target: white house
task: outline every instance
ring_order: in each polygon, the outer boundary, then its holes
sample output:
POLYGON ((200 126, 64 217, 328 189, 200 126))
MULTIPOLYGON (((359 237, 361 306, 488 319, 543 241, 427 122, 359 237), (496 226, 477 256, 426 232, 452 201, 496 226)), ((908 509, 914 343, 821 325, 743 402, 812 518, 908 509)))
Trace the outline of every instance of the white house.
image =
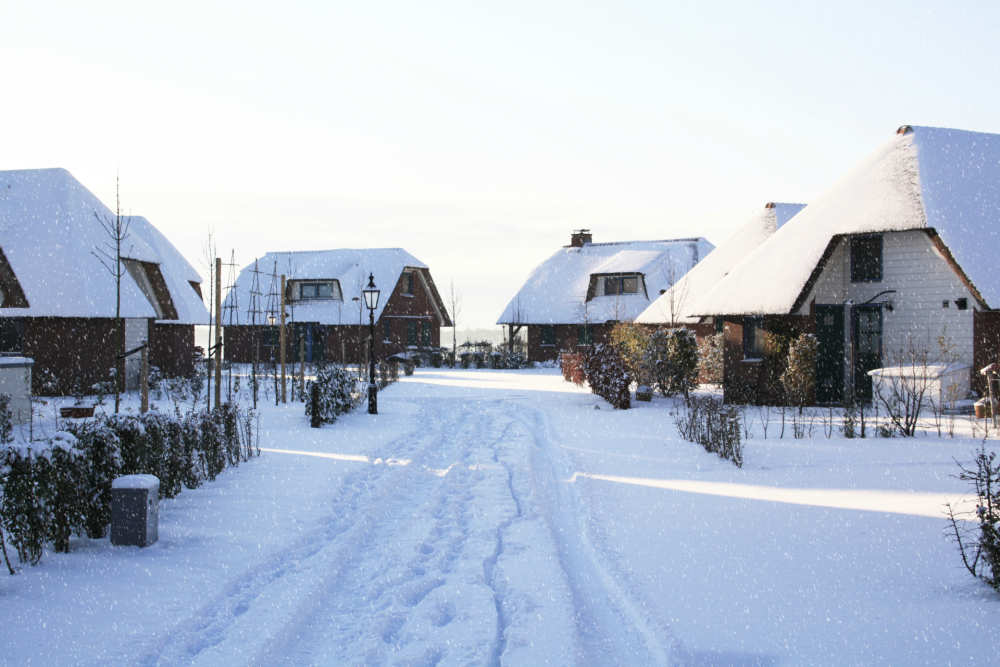
POLYGON ((588 229, 572 233, 570 245, 562 248, 537 267, 510 301, 498 320, 498 324, 510 326, 512 338, 521 327, 527 327, 528 359, 534 361, 554 359, 561 350, 573 350, 604 341, 615 323, 632 321, 656 299, 709 253, 714 246, 702 237, 665 240, 594 243, 588 229))
POLYGON ((834 403, 852 395, 865 399, 871 395, 869 370, 906 361, 907 355, 926 354, 930 361, 966 364, 970 370, 998 356, 1000 324, 995 308, 1000 304, 1000 274, 996 271, 1000 238, 1000 135, 941 128, 902 126, 894 137, 750 253, 697 304, 699 314, 725 318, 727 343, 726 398, 749 401, 770 393, 766 342, 773 333, 815 332, 820 342, 817 400, 834 403))

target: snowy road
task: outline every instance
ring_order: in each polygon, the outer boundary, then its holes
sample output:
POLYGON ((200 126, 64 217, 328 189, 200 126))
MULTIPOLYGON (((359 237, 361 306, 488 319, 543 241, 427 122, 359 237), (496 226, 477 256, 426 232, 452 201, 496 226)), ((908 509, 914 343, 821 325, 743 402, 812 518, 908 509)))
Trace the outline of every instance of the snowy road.
POLYGON ((262 407, 262 457, 223 474, 216 481, 160 503, 160 541, 146 549, 111 547, 106 540, 73 539, 71 554, 46 553, 41 565, 0 581, 0 664, 272 665, 277 664, 523 665, 528 664, 990 664, 996 652, 992 634, 1000 598, 965 573, 945 535, 941 504, 964 496, 953 459, 971 453, 975 439, 923 437, 915 440, 750 439, 743 470, 676 438, 667 400, 619 411, 548 370, 518 372, 422 370, 382 393, 378 417, 357 412, 321 429, 310 429, 299 405, 262 407))
MULTIPOLYGON (((472 664, 588 662, 588 656, 615 655, 637 663, 665 663, 668 656, 662 633, 653 633, 600 564, 582 531, 578 502, 566 480, 566 464, 545 433, 543 413, 526 397, 485 400, 437 396, 412 399, 419 409, 412 430, 358 459, 361 464, 328 491, 329 518, 228 586, 142 653, 139 663, 338 664, 398 661, 405 664, 472 664)), ((269 448, 274 455, 303 456, 302 452, 269 448)))

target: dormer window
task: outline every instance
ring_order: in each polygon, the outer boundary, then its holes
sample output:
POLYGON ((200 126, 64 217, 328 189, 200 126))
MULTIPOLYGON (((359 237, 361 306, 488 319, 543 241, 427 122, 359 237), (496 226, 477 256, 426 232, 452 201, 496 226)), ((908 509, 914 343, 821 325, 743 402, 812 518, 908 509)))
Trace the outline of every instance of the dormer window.
POLYGON ((415 287, 415 275, 413 271, 408 271, 403 274, 403 293, 407 295, 413 295, 415 287))
POLYGON ((328 281, 302 281, 297 283, 296 287, 293 291, 293 296, 300 300, 342 300, 342 297, 338 282, 334 280, 328 281))
POLYGON ((604 286, 603 295, 614 295, 635 294, 639 293, 640 285, 640 279, 638 275, 631 275, 609 276, 604 278, 604 286))

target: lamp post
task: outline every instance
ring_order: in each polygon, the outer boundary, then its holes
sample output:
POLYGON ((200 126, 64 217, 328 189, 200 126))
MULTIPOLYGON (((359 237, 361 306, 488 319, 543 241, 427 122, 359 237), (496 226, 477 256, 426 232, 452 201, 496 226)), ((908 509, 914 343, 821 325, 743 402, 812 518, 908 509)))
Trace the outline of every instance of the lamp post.
POLYGON ((369 343, 369 361, 368 410, 369 414, 377 414, 377 386, 375 382, 375 368, 374 345, 375 332, 374 321, 374 313, 379 301, 380 292, 376 287, 374 283, 373 274, 370 274, 368 284, 362 291, 364 298, 365 304, 369 310, 370 320, 369 343))

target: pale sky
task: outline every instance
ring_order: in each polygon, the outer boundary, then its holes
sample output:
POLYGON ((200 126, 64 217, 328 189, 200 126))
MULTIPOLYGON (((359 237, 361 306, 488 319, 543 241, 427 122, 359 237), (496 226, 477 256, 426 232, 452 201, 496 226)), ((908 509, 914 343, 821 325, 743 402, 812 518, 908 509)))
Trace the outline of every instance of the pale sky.
POLYGON ((204 247, 210 230, 227 261, 232 250, 241 266, 267 251, 355 247, 403 247, 428 264, 442 294, 453 281, 461 297, 459 328, 491 326, 534 266, 567 242, 572 228, 591 228, 595 242, 702 236, 717 244, 768 201, 808 202, 907 123, 997 132, 1000 8, 992 3, 612 2, 400 2, 107 2, 84 2, 7 2, 0 9, 1 170, 63 166, 113 208, 117 173, 124 212, 149 217, 207 278, 204 247))

